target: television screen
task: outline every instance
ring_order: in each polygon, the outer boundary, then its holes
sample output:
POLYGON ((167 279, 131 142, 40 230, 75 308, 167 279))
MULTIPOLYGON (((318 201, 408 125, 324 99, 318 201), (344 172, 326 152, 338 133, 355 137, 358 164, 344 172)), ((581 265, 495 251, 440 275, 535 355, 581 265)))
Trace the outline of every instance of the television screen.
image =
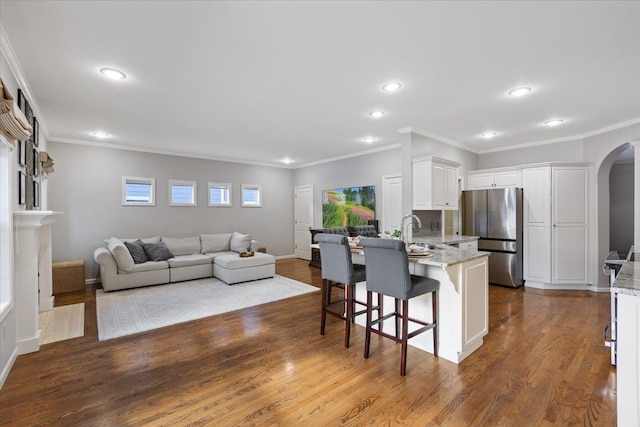
POLYGON ((361 187, 342 188, 330 190, 323 190, 322 195, 323 228, 339 227, 343 227, 368 224, 368 220, 375 220, 375 186, 365 186, 361 187))

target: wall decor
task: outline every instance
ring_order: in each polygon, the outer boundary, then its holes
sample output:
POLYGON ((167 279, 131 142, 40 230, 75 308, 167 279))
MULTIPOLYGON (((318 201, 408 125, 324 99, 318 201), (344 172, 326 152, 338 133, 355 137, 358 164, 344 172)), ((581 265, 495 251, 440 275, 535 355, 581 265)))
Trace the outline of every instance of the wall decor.
POLYGON ((26 141, 22 141, 18 140, 18 164, 21 166, 25 166, 26 158, 26 145, 27 145, 26 141))
POLYGON ((18 94, 18 107, 24 114, 25 110, 25 103, 27 102, 25 97, 24 94, 20 88, 19 87, 17 92, 18 94))
POLYGON ((37 147, 39 146, 39 125, 37 121, 36 117, 33 117, 33 121, 32 125, 33 127, 32 138, 34 146, 37 147))
POLYGON ((19 171, 18 174, 18 202, 21 206, 22 205, 26 204, 26 176, 23 171, 19 171))
POLYGON ((343 227, 359 225, 367 225, 369 220, 375 219, 375 186, 368 186, 344 188, 329 190, 323 190, 322 196, 323 228, 338 227, 343 227))
POLYGON ((26 210, 33 210, 34 204, 34 198, 33 191, 34 193, 33 177, 27 173, 26 175, 25 192, 25 196, 26 210))
POLYGON ((34 154, 34 150, 32 142, 28 141, 24 144, 26 144, 25 153, 25 170, 27 175, 33 175, 34 154))
POLYGON ((33 176, 38 176, 39 174, 39 157, 38 153, 36 149, 33 149, 32 163, 34 164, 32 165, 33 171, 33 176))
POLYGON ((34 180, 33 183, 33 207, 39 207, 40 203, 40 199, 39 182, 34 180))

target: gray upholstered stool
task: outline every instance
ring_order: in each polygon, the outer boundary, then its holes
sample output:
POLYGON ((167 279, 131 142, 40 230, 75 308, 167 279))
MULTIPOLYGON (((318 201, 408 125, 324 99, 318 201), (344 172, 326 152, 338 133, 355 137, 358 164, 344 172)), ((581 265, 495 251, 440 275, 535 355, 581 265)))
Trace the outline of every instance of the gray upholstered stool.
POLYGON ((365 255, 367 299, 367 304, 371 305, 372 292, 393 297, 395 301, 394 312, 383 316, 378 315, 378 319, 372 320, 372 311, 367 308, 364 358, 369 357, 371 331, 402 344, 401 363, 400 373, 403 377, 406 373, 407 347, 408 339, 428 330, 433 330, 434 355, 437 356, 437 291, 439 287, 439 281, 425 277, 410 275, 408 265, 408 257, 405 244, 402 240, 371 238, 361 238, 360 243, 364 249, 365 255), (422 295, 432 292, 432 323, 426 322, 409 317, 408 308, 409 299, 422 295), (394 317, 396 321, 395 336, 390 335, 381 330, 372 330, 372 326, 379 325, 389 317, 394 317), (410 333, 408 331, 408 321, 424 326, 410 333), (399 323, 402 319, 402 333, 399 337, 399 323), (402 311, 400 312, 400 299, 402 303, 402 311))
MULTIPOLYGON (((364 314, 365 310, 355 312, 355 304, 364 305, 364 303, 355 300, 355 284, 365 280, 365 267, 360 265, 352 265, 351 250, 346 236, 338 234, 326 234, 320 233, 315 236, 315 240, 319 243, 321 256, 322 294, 321 329, 321 335, 325 334, 326 316, 329 314, 344 319, 346 324, 344 341, 345 347, 349 347, 351 324, 357 315, 364 314), (338 287, 344 290, 344 299, 331 301, 331 292, 333 287, 338 287), (337 305, 344 306, 344 311, 340 313, 329 309, 337 305)), ((382 298, 380 296, 379 304, 382 298)))

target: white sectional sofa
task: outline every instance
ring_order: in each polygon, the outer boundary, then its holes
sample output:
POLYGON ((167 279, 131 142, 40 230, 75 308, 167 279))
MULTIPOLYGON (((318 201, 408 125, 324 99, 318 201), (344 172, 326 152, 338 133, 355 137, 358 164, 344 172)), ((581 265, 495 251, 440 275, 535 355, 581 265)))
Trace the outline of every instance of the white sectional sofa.
POLYGON ((111 291, 204 278, 213 276, 229 284, 272 277, 275 275, 275 258, 265 252, 258 242, 249 235, 236 233, 206 234, 184 238, 158 237, 143 239, 124 239, 112 238, 106 241, 107 245, 94 250, 94 258, 100 266, 100 275, 104 291, 111 291), (247 251, 250 246, 255 256, 241 258, 238 253, 247 251))

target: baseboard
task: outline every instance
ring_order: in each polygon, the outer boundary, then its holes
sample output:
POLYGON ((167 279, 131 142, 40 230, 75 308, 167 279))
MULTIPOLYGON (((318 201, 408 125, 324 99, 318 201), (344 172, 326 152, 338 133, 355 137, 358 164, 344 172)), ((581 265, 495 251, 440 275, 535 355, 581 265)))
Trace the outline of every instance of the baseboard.
POLYGON ((595 287, 589 284, 555 284, 536 282, 530 281, 526 281, 524 286, 527 288, 531 288, 545 290, 558 290, 581 291, 587 291, 602 292, 609 291, 601 288, 595 287))
POLYGON ((290 254, 292 255, 288 255, 276 256, 275 258, 276 260, 287 259, 297 258, 298 257, 294 254, 290 254))
POLYGON ((0 389, 2 388, 16 360, 18 355, 18 351, 17 346, 16 346, 13 351, 2 371, 0 374, 0 389))
POLYGON ((102 283, 101 282, 100 278, 94 278, 90 279, 85 279, 85 286, 93 285, 98 284, 102 283))

